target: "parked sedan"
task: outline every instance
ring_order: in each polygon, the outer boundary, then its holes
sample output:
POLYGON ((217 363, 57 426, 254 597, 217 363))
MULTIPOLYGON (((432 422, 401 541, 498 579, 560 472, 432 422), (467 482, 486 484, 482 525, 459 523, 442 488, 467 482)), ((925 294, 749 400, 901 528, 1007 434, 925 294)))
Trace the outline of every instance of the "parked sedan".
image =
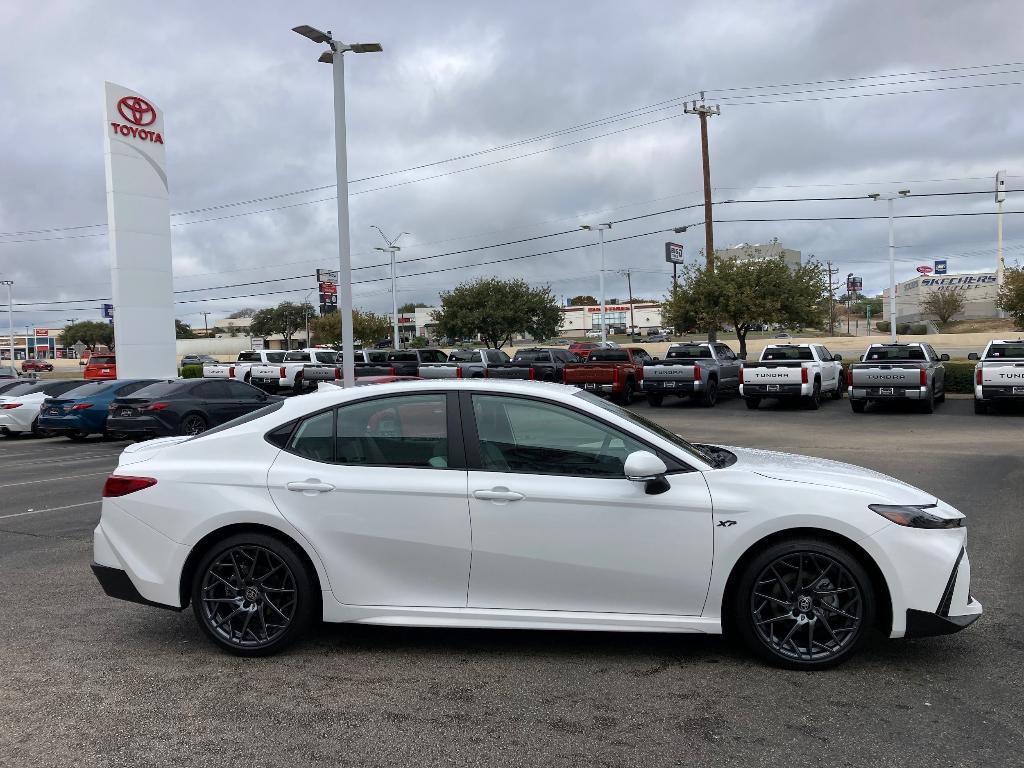
MULTIPOLYGON (((853 465, 757 450, 691 444, 667 429, 578 389, 543 383, 461 379, 334 389, 280 402, 194 439, 172 438, 128 447, 105 485, 101 519, 94 533, 94 572, 108 595, 177 610, 190 605, 205 636, 228 652, 255 657, 282 649, 315 621, 395 625, 704 633, 735 632, 755 654, 783 667, 810 670, 834 666, 853 655, 875 627, 892 637, 950 633, 979 618, 983 607, 971 595, 965 516, 930 493, 853 465)), ((948 648, 937 644, 928 653, 942 656, 948 648)))
POLYGON ((21 378, 21 375, 15 366, 9 365, 0 365, 0 380, 16 380, 21 378))
POLYGON ((77 388, 63 394, 50 396, 42 403, 39 419, 40 428, 53 434, 63 435, 74 441, 82 440, 91 434, 107 435, 106 425, 109 405, 117 397, 126 397, 158 380, 152 379, 134 380, 103 380, 86 382, 77 388))
POLYGON ((46 397, 57 397, 84 385, 82 380, 52 380, 46 381, 24 380, 13 387, 6 389, 0 397, 0 433, 9 438, 26 434, 41 435, 45 433, 39 424, 40 409, 46 397))
POLYGON ((53 364, 44 360, 31 359, 23 361, 22 365, 22 372, 52 372, 54 368, 53 364))
POLYGON ((209 355, 187 354, 182 357, 180 363, 181 366, 192 365, 198 365, 211 364, 221 362, 209 355))
POLYGON ((192 436, 263 407, 280 399, 247 384, 232 380, 194 379, 173 379, 157 382, 128 395, 114 398, 108 407, 107 432, 138 438, 177 435, 192 436))

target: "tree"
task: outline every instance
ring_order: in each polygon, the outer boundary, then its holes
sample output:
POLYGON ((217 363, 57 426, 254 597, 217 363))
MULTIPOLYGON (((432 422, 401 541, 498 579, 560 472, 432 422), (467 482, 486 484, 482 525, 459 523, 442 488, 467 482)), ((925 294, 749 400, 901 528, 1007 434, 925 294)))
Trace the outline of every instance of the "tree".
POLYGON ((175 334, 177 339, 191 339, 196 338, 195 334, 191 326, 181 320, 175 319, 175 334))
POLYGON ((414 313, 417 308, 426 308, 430 305, 423 303, 414 303, 411 302, 400 305, 398 308, 398 314, 409 314, 414 313))
POLYGON ((680 331, 695 327, 719 327, 727 322, 735 329, 739 343, 739 354, 746 355, 746 335, 755 327, 768 324, 780 324, 790 326, 814 326, 823 323, 828 313, 828 288, 825 269, 815 261, 809 261, 792 270, 780 257, 766 260, 746 261, 724 259, 717 261, 713 272, 708 272, 703 266, 689 265, 684 267, 678 287, 666 301, 663 315, 667 323, 680 331))
POLYGON ((64 346, 69 347, 80 341, 92 351, 99 345, 113 348, 114 338, 114 328, 109 323, 97 321, 82 321, 66 325, 62 332, 62 342, 64 346))
POLYGON ((242 308, 228 315, 228 319, 234 319, 251 318, 256 314, 257 310, 253 308, 242 308))
POLYGON ((1007 268, 1004 272, 1004 281, 999 291, 996 302, 996 306, 1009 314, 1013 318, 1018 329, 1024 329, 1024 268, 1007 268))
POLYGON ((946 287, 932 291, 921 303, 922 311, 937 316, 937 325, 941 328, 947 325, 953 316, 963 311, 965 304, 963 292, 952 287, 946 287))
MULTIPOLYGON (((375 342, 390 335, 391 331, 391 321, 385 316, 353 309, 353 338, 365 344, 375 342)), ((337 311, 310 319, 310 334, 313 344, 327 344, 332 345, 340 349, 341 343, 341 332, 339 316, 337 311)))
POLYGON ((593 306, 599 304, 598 298, 588 295, 579 295, 569 299, 568 306, 593 306))
POLYGON ((258 338, 280 333, 284 338, 286 348, 291 348, 291 337, 299 329, 305 327, 307 315, 311 321, 315 316, 315 310, 310 303, 297 304, 290 302, 283 302, 276 307, 260 310, 254 313, 250 327, 250 333, 258 338))
POLYGON ((452 290, 440 293, 441 309, 432 313, 439 335, 454 338, 481 336, 486 346, 499 349, 517 334, 528 334, 538 340, 550 338, 557 333, 561 318, 560 309, 550 287, 532 288, 522 279, 481 278, 463 283, 452 290))

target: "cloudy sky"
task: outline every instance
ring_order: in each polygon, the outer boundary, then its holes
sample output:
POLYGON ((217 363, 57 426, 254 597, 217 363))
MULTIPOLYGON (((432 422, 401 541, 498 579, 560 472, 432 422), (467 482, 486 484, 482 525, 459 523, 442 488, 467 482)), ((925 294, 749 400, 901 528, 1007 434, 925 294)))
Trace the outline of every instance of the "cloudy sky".
MULTIPOLYGON (((140 91, 165 110, 177 316, 199 326, 240 307, 304 299, 317 267, 334 267, 337 256, 330 67, 317 63, 318 47, 289 30, 304 23, 329 29, 345 41, 381 41, 385 53, 347 59, 352 230, 356 306, 383 312, 391 304, 375 223, 391 235, 403 230, 398 300, 435 302, 438 290, 480 275, 520 276, 564 296, 598 292, 598 259, 591 239, 579 224, 613 220, 607 251, 609 297, 627 293, 621 270, 632 268, 635 295, 661 297, 670 285, 663 242, 681 239, 691 259, 704 244, 700 226, 672 237, 663 230, 703 220, 701 209, 668 212, 702 200, 698 120, 682 112, 682 99, 702 90, 722 111, 709 124, 715 201, 845 197, 861 199, 716 205, 715 246, 773 239, 863 276, 867 294, 879 292, 888 279, 885 220, 749 221, 736 220, 879 216, 885 209, 864 195, 907 188, 916 194, 991 190, 996 170, 1008 170, 1010 190, 1024 188, 1024 144, 1021 140, 1024 62, 1017 62, 1024 6, 1003 2, 632 2, 524 0, 517 3, 395 0, 370 2, 120 3, 80 0, 3 3, 0 20, 0 276, 16 280, 16 327, 99 317, 99 302, 110 295, 103 161, 103 81, 109 80, 140 91)), ((900 280, 935 258, 948 257, 951 272, 993 269, 996 221, 994 215, 905 218, 896 223, 900 280)), ((929 195, 898 202, 900 214, 992 213, 992 195, 929 195)), ((1005 216, 1006 260, 1024 259, 1024 217, 1005 216)))

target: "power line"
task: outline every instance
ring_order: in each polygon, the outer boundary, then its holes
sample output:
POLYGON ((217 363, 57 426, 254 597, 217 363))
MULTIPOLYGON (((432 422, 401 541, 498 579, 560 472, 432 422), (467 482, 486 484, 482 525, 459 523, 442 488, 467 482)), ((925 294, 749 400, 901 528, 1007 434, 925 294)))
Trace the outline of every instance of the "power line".
POLYGON ((928 89, 916 89, 880 92, 865 94, 854 94, 786 99, 764 100, 729 102, 728 106, 741 106, 794 103, 816 101, 864 98, 879 96, 901 95, 984 88, 1014 86, 1024 85, 1024 82, 1014 81, 1013 82, 951 86, 928 89))

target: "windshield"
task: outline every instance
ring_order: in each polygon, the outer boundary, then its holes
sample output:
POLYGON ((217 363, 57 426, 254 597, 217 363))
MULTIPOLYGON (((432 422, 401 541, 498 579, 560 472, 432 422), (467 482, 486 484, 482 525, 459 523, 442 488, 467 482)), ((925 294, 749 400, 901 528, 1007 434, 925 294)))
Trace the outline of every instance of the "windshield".
POLYGON ((866 362, 875 361, 923 361, 927 359, 923 348, 918 346, 900 345, 893 345, 889 346, 870 346, 864 358, 866 362))
POLYGON ((694 457, 713 467, 718 465, 719 461, 713 456, 690 443, 678 435, 632 411, 620 407, 586 391, 581 390, 574 393, 575 396, 585 400, 648 431, 653 433, 694 457))
POLYGON ((453 350, 448 357, 449 362, 477 362, 481 360, 480 354, 480 350, 453 350))
POLYGON ((611 350, 601 349, 590 353, 588 360, 596 362, 629 362, 629 355, 626 350, 611 350))
POLYGON ((710 347, 706 345, 681 345, 671 347, 666 354, 666 359, 711 359, 712 355, 710 347))
POLYGON ((989 349, 986 359, 990 359, 994 358, 1001 359, 1024 359, 1024 343, 1004 344, 997 344, 993 343, 989 349))
POLYGON ((762 361, 779 361, 790 360, 813 361, 813 356, 810 347, 790 346, 770 346, 765 349, 762 355, 762 361))

